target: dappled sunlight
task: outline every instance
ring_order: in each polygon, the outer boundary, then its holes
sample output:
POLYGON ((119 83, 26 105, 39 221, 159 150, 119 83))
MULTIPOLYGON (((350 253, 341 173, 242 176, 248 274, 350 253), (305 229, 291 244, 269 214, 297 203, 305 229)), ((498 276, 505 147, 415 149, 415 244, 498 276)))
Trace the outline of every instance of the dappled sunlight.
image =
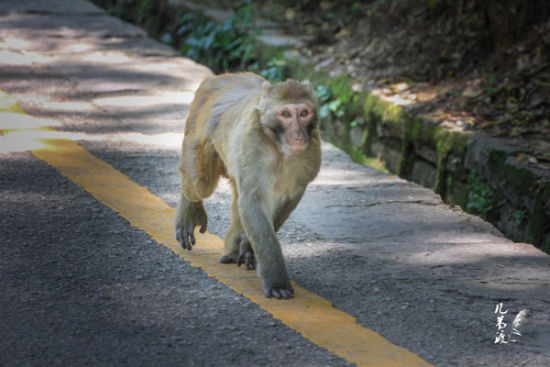
POLYGON ((94 134, 63 132, 53 130, 43 126, 42 129, 37 129, 17 131, 6 131, 4 136, 0 135, 0 153, 21 152, 33 150, 43 147, 42 139, 66 139, 75 141, 79 140, 96 141, 104 141, 129 142, 160 147, 164 149, 171 149, 175 152, 179 151, 183 137, 182 133, 171 133, 155 134, 149 135, 135 132, 127 133, 94 134))
POLYGON ((29 151, 38 149, 43 147, 45 145, 39 140, 45 135, 47 135, 45 131, 31 130, 26 131, 20 131, 4 135, 0 135, 0 154, 12 153, 29 151))
POLYGON ((88 43, 78 43, 74 44, 70 44, 65 47, 65 51, 72 53, 77 53, 84 52, 92 50, 94 46, 88 43))
MULTIPOLYGON (((52 117, 59 121, 40 121, 24 115, 16 117, 0 116, 0 130, 36 129, 42 126, 53 126, 65 132, 59 137, 80 140, 121 140, 177 149, 181 146, 182 134, 170 134, 171 131, 183 131, 184 122, 195 90, 205 77, 212 75, 210 70, 188 59, 172 57, 175 51, 152 41, 139 48, 135 48, 128 38, 145 35, 141 29, 130 25, 122 25, 114 37, 100 22, 92 24, 92 31, 84 35, 79 24, 69 19, 63 19, 67 21, 48 29, 42 37, 17 36, 0 37, 0 60, 7 68, 2 74, 2 82, 18 77, 18 85, 9 85, 8 91, 18 98, 21 106, 29 113, 47 118, 52 117), (22 94, 21 91, 48 85, 45 90, 22 94), (93 37, 100 37, 104 42, 88 42, 93 37), (143 56, 136 62, 136 53, 143 56), (59 42, 70 38, 71 42, 59 42)), ((25 150, 36 146, 32 134, 16 135, 3 131, 1 152, 25 150)), ((28 21, 36 18, 35 14, 12 14, 3 26, 12 25, 33 31, 39 26, 28 21)))
POLYGON ((415 103, 415 101, 410 99, 404 98, 397 94, 393 95, 386 95, 379 93, 380 94, 375 93, 378 91, 373 91, 372 94, 379 97, 384 100, 400 106, 406 106, 411 105, 415 103))
MULTIPOLYGON (((342 243, 336 243, 327 241, 317 242, 302 242, 298 240, 290 240, 286 238, 279 238, 283 249, 284 257, 287 259, 311 259, 313 252, 316 257, 330 257, 334 256, 334 253, 345 249, 346 245, 342 243)), ((284 232, 284 228, 280 231, 284 232)), ((348 245, 347 249, 349 249, 348 245)))
POLYGON ((151 108, 156 105, 177 104, 190 104, 195 93, 189 92, 165 92, 152 95, 130 95, 98 98, 94 100, 94 103, 102 107, 137 107, 135 106, 151 108))
POLYGON ((14 52, 7 50, 0 50, 0 58, 3 64, 12 65, 30 65, 36 63, 43 63, 48 62, 54 60, 54 57, 41 55, 41 54, 29 51, 24 51, 14 52))
POLYGON ((542 252, 538 251, 530 251, 513 243, 503 244, 501 239, 489 234, 475 233, 471 233, 460 237, 460 243, 441 243, 437 244, 431 243, 429 249, 425 249, 419 252, 408 252, 406 258, 401 259, 410 264, 427 265, 475 264, 473 263, 496 261, 503 258, 513 259, 518 256, 536 258, 540 258, 544 256, 542 252))
POLYGON ((137 70, 149 72, 153 71, 158 72, 158 71, 162 72, 166 72, 167 69, 174 68, 179 68, 182 66, 180 62, 169 62, 163 61, 165 62, 153 63, 149 63, 138 65, 135 66, 136 71, 137 70))
POLYGON ((382 176, 377 174, 367 174, 362 171, 351 171, 345 168, 336 168, 333 166, 329 167, 322 167, 319 175, 309 186, 318 186, 339 185, 344 186, 359 185, 363 186, 371 184, 381 185, 389 183, 394 184, 401 183, 405 184, 405 181, 394 175, 386 175, 382 176))
POLYGON ((30 43, 29 41, 20 38, 10 37, 0 37, 0 47, 4 48, 8 48, 20 50, 24 49, 29 47, 30 43))
POLYGON ((389 85, 383 88, 377 88, 372 90, 371 94, 387 102, 400 106, 410 106, 425 103, 434 102, 440 94, 430 89, 426 90, 416 88, 413 94, 411 91, 411 85, 405 82, 401 82, 391 85, 389 85))
POLYGON ((95 52, 91 52, 84 55, 81 59, 83 61, 99 62, 104 63, 111 64, 131 62, 133 59, 129 57, 126 53, 122 52, 103 52, 97 51, 95 52))
POLYGON ((84 101, 64 101, 46 100, 39 105, 48 110, 55 110, 57 114, 57 112, 74 112, 83 113, 96 111, 90 102, 84 101))
POLYGON ((45 126, 59 126, 60 124, 58 121, 36 117, 20 113, 4 112, 0 112, 0 130, 13 130, 32 129, 36 129, 45 126))
POLYGON ((179 151, 184 134, 182 133, 171 133, 151 134, 151 135, 133 132, 129 133, 95 134, 69 134, 72 135, 71 140, 96 140, 119 141, 126 141, 165 148, 172 149, 179 151))

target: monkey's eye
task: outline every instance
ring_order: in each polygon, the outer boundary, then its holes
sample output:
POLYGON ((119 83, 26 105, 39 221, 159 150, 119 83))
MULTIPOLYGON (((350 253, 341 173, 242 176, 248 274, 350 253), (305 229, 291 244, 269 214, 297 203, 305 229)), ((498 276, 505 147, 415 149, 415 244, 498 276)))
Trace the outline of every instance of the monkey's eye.
POLYGON ((300 113, 300 117, 304 117, 308 116, 309 112, 307 109, 303 109, 300 113))
POLYGON ((291 115, 289 111, 286 110, 282 112, 282 116, 285 118, 287 118, 291 117, 291 115))

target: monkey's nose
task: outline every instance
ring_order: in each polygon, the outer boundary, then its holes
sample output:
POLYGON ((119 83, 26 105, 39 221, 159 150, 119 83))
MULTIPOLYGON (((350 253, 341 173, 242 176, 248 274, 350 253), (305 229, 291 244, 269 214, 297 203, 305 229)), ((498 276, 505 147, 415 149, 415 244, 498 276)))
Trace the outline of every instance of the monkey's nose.
POLYGON ((296 134, 294 137, 295 142, 301 144, 302 144, 306 141, 305 140, 304 136, 300 134, 296 134))

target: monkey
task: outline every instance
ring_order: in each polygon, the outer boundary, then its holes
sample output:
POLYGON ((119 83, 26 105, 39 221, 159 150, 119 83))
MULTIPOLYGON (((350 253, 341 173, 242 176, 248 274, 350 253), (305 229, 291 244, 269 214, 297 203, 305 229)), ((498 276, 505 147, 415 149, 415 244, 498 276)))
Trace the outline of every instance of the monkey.
POLYGON ((230 223, 224 239, 225 254, 220 258, 221 263, 245 264, 247 271, 256 268, 265 296, 269 298, 286 299, 294 296, 294 290, 289 279, 281 248, 276 233, 299 203, 307 186, 318 174, 321 162, 319 123, 319 104, 314 94, 312 85, 307 81, 301 82, 290 79, 273 84, 253 73, 230 73, 206 78, 195 93, 186 122, 178 167, 181 174, 181 189, 175 222, 176 238, 184 249, 191 250, 196 243, 194 232, 196 226, 202 234, 207 230, 207 216, 202 201, 213 193, 220 177, 228 177, 233 194, 230 223))

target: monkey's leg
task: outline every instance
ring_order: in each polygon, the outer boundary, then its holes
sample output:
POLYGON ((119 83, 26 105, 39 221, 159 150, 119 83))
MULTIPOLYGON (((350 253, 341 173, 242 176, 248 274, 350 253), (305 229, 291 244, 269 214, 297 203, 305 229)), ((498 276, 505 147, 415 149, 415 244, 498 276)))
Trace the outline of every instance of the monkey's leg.
POLYGON ((225 250, 225 254, 220 260, 221 263, 236 263, 238 257, 240 253, 240 244, 241 240, 240 236, 244 231, 241 222, 240 215, 238 209, 238 197, 234 182, 232 180, 230 181, 233 193, 233 201, 231 205, 231 218, 229 226, 224 240, 225 250))

